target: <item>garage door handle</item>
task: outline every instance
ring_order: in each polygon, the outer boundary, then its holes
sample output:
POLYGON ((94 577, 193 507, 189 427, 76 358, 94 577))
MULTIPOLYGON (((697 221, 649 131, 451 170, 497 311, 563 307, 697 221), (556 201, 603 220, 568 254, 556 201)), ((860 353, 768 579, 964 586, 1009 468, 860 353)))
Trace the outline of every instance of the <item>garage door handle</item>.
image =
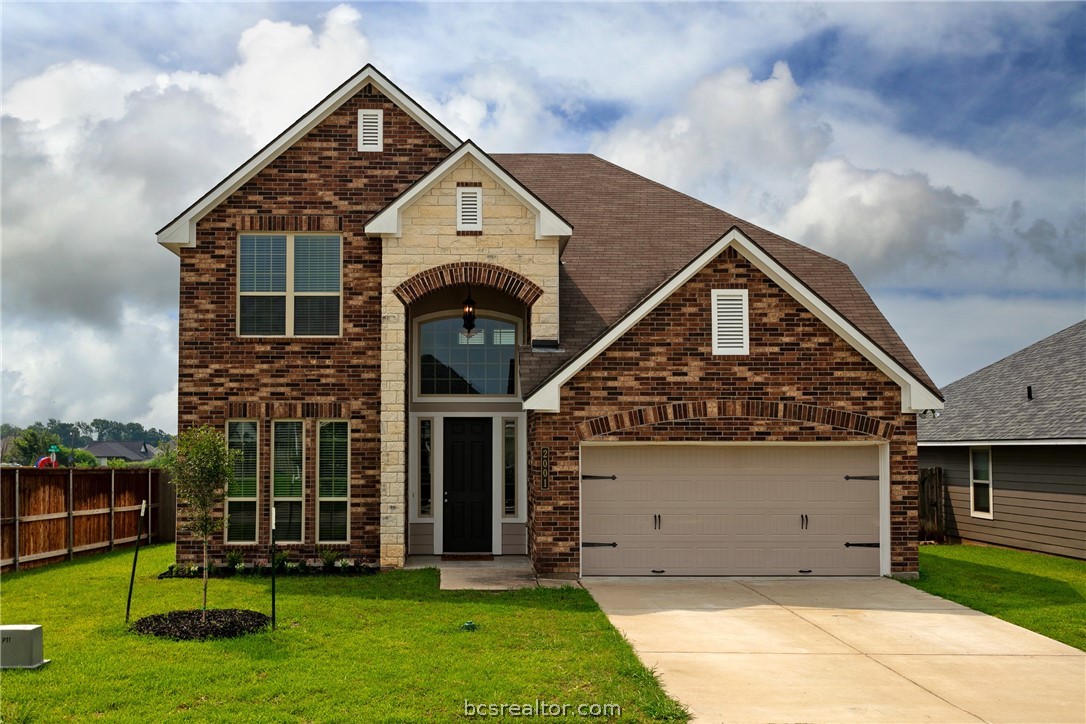
POLYGON ((606 547, 617 548, 618 545, 617 542, 612 542, 608 543, 604 542, 582 542, 582 548, 606 547))
POLYGON ((852 547, 877 548, 880 548, 880 543, 856 543, 846 542, 843 546, 847 548, 852 547))

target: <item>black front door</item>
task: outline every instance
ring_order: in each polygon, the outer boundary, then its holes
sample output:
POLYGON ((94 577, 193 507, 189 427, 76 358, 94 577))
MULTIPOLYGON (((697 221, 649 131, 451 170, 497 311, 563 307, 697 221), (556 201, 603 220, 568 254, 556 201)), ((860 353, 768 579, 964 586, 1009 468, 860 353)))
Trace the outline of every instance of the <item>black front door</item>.
POLYGON ((492 552, 492 418, 444 418, 443 551, 452 553, 459 552, 488 553, 492 552))

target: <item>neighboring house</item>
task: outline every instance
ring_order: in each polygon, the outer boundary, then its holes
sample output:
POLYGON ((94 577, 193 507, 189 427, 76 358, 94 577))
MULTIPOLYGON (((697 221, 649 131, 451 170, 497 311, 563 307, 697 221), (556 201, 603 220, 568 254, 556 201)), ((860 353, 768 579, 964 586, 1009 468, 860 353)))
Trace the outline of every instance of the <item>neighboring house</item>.
MULTIPOLYGON (((371 66, 367 66, 157 233, 158 241, 180 257, 179 426, 218 425, 244 457, 226 501, 227 527, 213 549, 266 556, 273 507, 277 541, 296 558, 329 548, 398 568, 409 554, 528 554, 539 574, 903 574, 916 572, 916 412, 943 406, 937 389, 844 264, 593 156, 574 154, 490 154, 455 135, 371 66)), ((199 544, 179 540, 178 559, 195 560, 199 544)))
POLYGON ((941 468, 945 489, 945 533, 953 537, 1086 559, 1086 321, 1081 322, 944 387, 945 411, 937 418, 923 415, 919 421, 920 467, 941 468))
POLYGON ((159 452, 158 448, 145 442, 139 441, 97 441, 82 448, 96 457, 99 465, 107 465, 110 460, 122 460, 126 462, 142 462, 152 459, 159 452))

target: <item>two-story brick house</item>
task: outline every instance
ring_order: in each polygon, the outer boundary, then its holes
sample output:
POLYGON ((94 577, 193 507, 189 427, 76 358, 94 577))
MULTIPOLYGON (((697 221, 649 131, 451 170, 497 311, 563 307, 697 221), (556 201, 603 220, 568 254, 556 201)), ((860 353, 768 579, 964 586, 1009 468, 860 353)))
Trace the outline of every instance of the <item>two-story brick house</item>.
MULTIPOLYGON (((277 541, 294 557, 311 558, 323 547, 396 568, 411 554, 528 554, 540 575, 569 576, 596 574, 910 574, 916 572, 916 411, 942 407, 939 392, 845 265, 588 154, 491 155, 456 136, 372 67, 368 65, 159 232, 157 240, 180 257, 179 426, 218 425, 244 457, 226 503, 228 523, 213 552, 242 549, 251 559, 264 556, 274 507, 277 541)), ((197 545, 182 538, 177 557, 195 559, 197 545)))

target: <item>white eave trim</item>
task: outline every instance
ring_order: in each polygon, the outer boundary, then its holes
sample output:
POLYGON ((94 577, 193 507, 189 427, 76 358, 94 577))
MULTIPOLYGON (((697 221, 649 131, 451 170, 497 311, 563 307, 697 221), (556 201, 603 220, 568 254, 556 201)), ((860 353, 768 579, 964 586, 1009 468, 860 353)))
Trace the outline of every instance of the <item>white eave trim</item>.
POLYGON ((902 392, 902 412, 943 409, 943 402, 900 364, 873 343, 839 313, 820 299, 796 278, 737 229, 732 229, 692 261, 683 271, 659 288, 610 331, 572 361, 557 375, 525 400, 523 409, 556 412, 560 410, 560 390, 563 385, 729 247, 733 248, 827 325, 880 370, 898 384, 902 392))
POLYGON ((399 237, 402 233, 401 219, 403 210, 437 184, 465 158, 469 156, 485 170, 523 205, 534 212, 536 220, 536 238, 553 237, 569 237, 573 231, 572 227, 469 140, 445 159, 409 189, 370 220, 366 225, 364 231, 366 235, 394 236, 399 237))
POLYGON ((157 234, 157 242, 179 255, 179 248, 196 246, 196 223, 330 115, 366 85, 371 83, 383 94, 451 150, 462 144, 458 138, 372 66, 367 65, 214 188, 184 213, 157 234))
POLYGON ((984 439, 953 441, 917 441, 918 447, 963 447, 967 446, 976 447, 1009 446, 1041 446, 1064 445, 1077 445, 1086 446, 1086 438, 1079 439, 1069 438, 1061 438, 1059 439, 1009 439, 1005 440, 993 439, 984 439))

